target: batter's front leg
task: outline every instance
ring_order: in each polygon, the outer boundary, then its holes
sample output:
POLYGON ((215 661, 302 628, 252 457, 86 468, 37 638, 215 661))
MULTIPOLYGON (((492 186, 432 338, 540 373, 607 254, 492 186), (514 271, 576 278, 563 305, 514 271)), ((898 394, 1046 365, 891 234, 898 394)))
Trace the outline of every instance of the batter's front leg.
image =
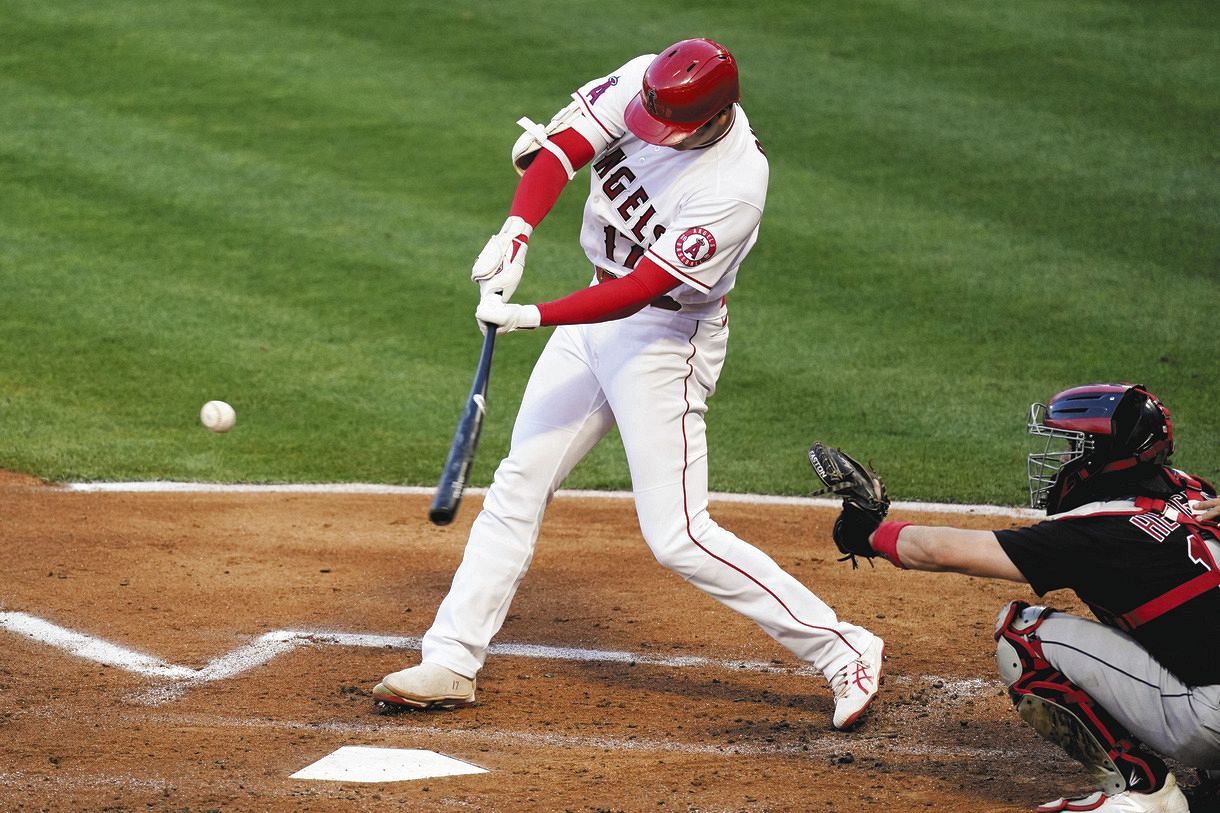
MULTIPOLYGON (((671 484, 646 488, 635 487, 636 506, 642 532, 658 561, 722 603, 756 622, 765 632, 801 660, 817 667, 830 681, 847 665, 860 658, 877 639, 870 631, 839 619, 832 608, 761 550, 715 523, 707 510, 706 483, 706 456, 688 461, 682 478, 671 484)), ((688 437, 693 439, 691 420, 687 420, 688 437)))
POLYGON ((638 517, 643 534, 658 561, 722 603, 751 619, 801 660, 815 666, 832 681, 871 648, 870 660, 880 660, 880 641, 870 631, 840 620, 832 609, 762 551, 716 524, 708 514, 706 429, 704 415, 724 359, 728 330, 706 322, 688 322, 678 327, 648 324, 648 315, 633 318, 645 340, 636 348, 630 340, 618 340, 619 358, 610 347, 603 348, 602 366, 619 365, 618 375, 601 370, 628 457, 638 517), (628 382, 620 391, 614 384, 628 382))
POLYGON ((481 511, 472 526, 462 562, 422 644, 423 662, 440 664, 461 675, 472 678, 485 662, 488 645, 503 623, 514 594, 531 561, 544 510, 561 482, 613 425, 613 417, 598 384, 586 363, 579 328, 561 328, 554 334, 539 359, 529 380, 513 431, 510 453, 499 465, 481 511))

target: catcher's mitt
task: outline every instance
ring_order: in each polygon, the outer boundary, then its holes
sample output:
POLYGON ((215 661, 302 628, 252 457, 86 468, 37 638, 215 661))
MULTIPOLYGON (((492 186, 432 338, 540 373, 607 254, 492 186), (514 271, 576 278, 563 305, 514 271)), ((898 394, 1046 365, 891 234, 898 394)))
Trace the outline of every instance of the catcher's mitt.
POLYGON ((863 556, 870 559, 877 554, 867 540, 885 518, 890 504, 884 485, 872 471, 839 449, 815 441, 809 451, 809 462, 824 487, 814 492, 814 496, 831 493, 843 497, 843 509, 834 525, 833 538, 843 556, 840 561, 851 560, 853 568, 857 567, 856 556, 863 556))

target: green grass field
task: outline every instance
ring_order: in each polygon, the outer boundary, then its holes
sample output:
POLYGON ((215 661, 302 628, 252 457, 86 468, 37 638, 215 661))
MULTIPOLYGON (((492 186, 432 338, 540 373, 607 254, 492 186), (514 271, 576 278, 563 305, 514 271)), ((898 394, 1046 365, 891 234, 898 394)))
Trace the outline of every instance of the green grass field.
MULTIPOLYGON (((714 489, 799 495, 813 487, 803 453, 814 438, 836 443, 877 464, 897 498, 1016 504, 1024 500, 1025 413, 1029 403, 1070 385, 1105 379, 1140 380, 1175 412, 1180 467, 1220 476, 1220 250, 1220 21, 1212 2, 833 2, 703 3, 691 11, 648 3, 449 2, 92 2, 7 0, 0 16, 0 466, 56 480, 167 479, 250 482, 435 482, 479 352, 469 263, 503 220, 516 178, 507 161, 520 115, 546 120, 577 85, 683 36, 708 35, 729 45, 742 64, 744 104, 771 160, 772 182, 762 235, 732 297, 732 350, 709 416, 714 489), (198 425, 199 405, 218 397, 238 408, 238 428, 220 437, 198 425)), ((582 174, 535 236, 519 301, 551 299, 585 284, 590 272, 575 242, 587 176, 582 174)), ((525 378, 549 330, 501 340, 475 484, 485 484, 503 452, 525 378)), ((625 488, 621 447, 610 438, 572 476, 571 487, 625 488)))

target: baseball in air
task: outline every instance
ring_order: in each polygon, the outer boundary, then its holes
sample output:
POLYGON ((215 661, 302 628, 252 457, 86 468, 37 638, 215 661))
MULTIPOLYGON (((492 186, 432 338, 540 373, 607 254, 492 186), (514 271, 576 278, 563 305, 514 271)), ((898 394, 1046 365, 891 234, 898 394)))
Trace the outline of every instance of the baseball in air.
POLYGON ((213 400, 204 404, 200 412, 200 419, 203 425, 212 432, 222 433, 229 431, 236 423, 236 414, 234 408, 225 401, 213 400))

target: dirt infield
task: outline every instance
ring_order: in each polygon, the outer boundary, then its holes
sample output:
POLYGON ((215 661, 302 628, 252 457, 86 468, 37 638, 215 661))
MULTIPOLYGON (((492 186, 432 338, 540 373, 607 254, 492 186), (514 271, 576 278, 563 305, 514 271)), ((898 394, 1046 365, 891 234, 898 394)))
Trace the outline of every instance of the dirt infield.
MULTIPOLYGON (((855 570, 837 562, 828 541, 830 512, 804 507, 715 504, 720 523, 759 545, 846 617, 888 640, 887 684, 866 726, 848 735, 830 729, 830 689, 752 625, 657 566, 639 537, 628 502, 559 498, 549 512, 535 559, 497 643, 543 647, 493 655, 480 678, 479 705, 462 711, 382 716, 374 713, 368 690, 382 675, 418 658, 409 641, 423 634, 457 564, 479 498, 469 497, 457 524, 441 530, 426 524, 427 498, 381 495, 74 493, 10 475, 0 479, 4 542, 0 550, 0 613, 13 624, 48 623, 148 657, 135 665, 107 664, 100 642, 53 645, 1 627, 0 694, 0 810, 549 811, 1017 811, 1089 784, 1083 771, 1020 724, 994 674, 991 626, 998 607, 1029 589, 939 574, 901 573, 887 564, 855 570), (344 745, 430 749, 486 768, 480 775, 377 784, 296 780, 289 775, 344 745)), ((1008 527, 1012 519, 953 516, 943 520, 970 527, 1008 527)))

